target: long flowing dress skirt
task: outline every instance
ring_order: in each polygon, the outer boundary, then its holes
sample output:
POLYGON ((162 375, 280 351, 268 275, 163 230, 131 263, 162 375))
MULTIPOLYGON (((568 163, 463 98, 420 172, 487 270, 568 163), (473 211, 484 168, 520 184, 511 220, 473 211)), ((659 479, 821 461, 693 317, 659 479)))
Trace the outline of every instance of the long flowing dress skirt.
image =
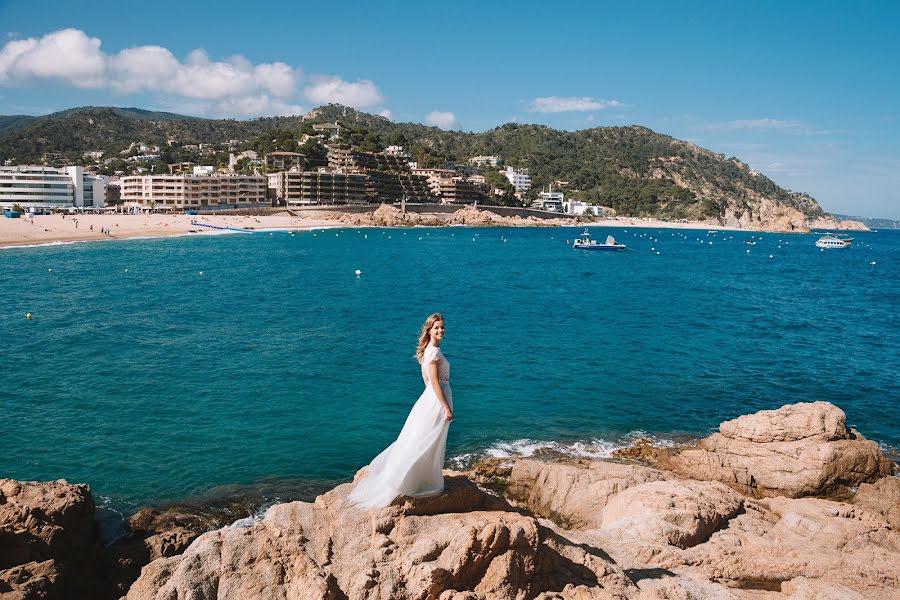
MULTIPOLYGON (((411 410, 397 439, 371 462, 366 476, 357 482, 348 499, 361 508, 387 507, 396 497, 403 496, 423 497, 442 493, 444 486, 443 470, 447 436, 450 423, 446 419, 446 414, 432 387, 428 385, 411 410)), ((449 383, 440 384, 444 395, 452 410, 452 393, 449 383)))

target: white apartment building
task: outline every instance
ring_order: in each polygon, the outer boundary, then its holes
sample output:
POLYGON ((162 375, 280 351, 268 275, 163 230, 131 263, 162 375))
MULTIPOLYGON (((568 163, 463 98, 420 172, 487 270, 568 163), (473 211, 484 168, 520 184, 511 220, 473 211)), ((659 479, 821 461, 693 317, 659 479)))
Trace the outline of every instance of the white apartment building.
POLYGON ((73 182, 74 186, 74 194, 73 201, 75 207, 84 207, 103 208, 105 205, 106 193, 109 182, 109 177, 85 172, 83 166, 71 166, 64 169, 73 182))
POLYGON ((568 214, 577 216, 581 216, 585 214, 591 214, 595 216, 603 216, 605 212, 602 207, 585 203, 577 200, 570 200, 563 203, 563 211, 568 214))
POLYGON ((563 211, 563 207, 565 200, 563 192, 550 192, 540 192, 537 199, 533 202, 532 206, 543 210, 559 212, 563 211))
POLYGON ((245 208, 269 206, 266 194, 267 182, 264 176, 204 176, 182 175, 157 175, 155 176, 128 176, 122 178, 121 198, 123 202, 148 207, 155 207, 166 209, 233 207, 245 208))
POLYGON ((410 156, 405 150, 402 145, 391 145, 384 148, 384 153, 388 155, 395 156, 402 158, 409 158, 410 156))
POLYGON ((474 165, 479 166, 486 166, 497 167, 502 163, 502 159, 496 156, 476 156, 471 158, 469 162, 474 165))
POLYGON ((514 187, 517 192, 527 192, 531 187, 531 179, 527 169, 516 169, 509 165, 502 173, 510 182, 514 187))
POLYGON ((0 167, 0 208, 11 208, 16 205, 30 211, 56 210, 76 207, 81 208, 102 208, 105 204, 106 194, 109 178, 84 172, 84 168, 80 166, 61 169, 31 165, 0 167))

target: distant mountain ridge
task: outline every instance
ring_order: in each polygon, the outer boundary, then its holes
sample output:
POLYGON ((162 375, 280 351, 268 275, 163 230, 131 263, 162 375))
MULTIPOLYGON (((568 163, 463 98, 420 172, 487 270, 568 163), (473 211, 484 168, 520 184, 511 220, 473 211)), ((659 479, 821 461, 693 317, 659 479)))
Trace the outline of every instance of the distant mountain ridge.
POLYGON ((874 218, 857 216, 841 215, 834 213, 831 214, 839 221, 845 221, 849 220, 863 222, 867 227, 878 229, 900 229, 900 221, 886 218, 874 218))
POLYGON ((621 214, 699 220, 726 225, 790 231, 838 225, 810 195, 785 190, 738 159, 721 155, 641 126, 601 127, 576 131, 562 131, 539 125, 509 123, 479 134, 444 130, 415 123, 394 123, 388 119, 337 105, 326 105, 301 116, 260 118, 251 120, 207 119, 135 108, 93 107, 75 108, 39 117, 18 116, 0 117, 0 161, 12 159, 19 164, 39 162, 44 153, 59 153, 69 162, 78 162, 85 151, 101 150, 112 156, 137 141, 163 146, 170 137, 183 144, 222 143, 231 140, 267 139, 287 131, 298 135, 312 123, 338 121, 374 149, 399 142, 411 149, 420 162, 438 164, 448 160, 463 162, 476 155, 498 155, 509 165, 529 169, 536 189, 560 181, 567 182, 563 188, 570 196, 613 208, 621 214))

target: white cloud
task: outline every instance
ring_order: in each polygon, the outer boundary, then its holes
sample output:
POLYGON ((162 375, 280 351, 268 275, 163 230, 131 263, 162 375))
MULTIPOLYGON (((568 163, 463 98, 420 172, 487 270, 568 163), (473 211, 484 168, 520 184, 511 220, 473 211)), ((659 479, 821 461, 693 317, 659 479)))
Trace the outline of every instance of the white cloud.
POLYGON ((425 116, 426 123, 446 130, 453 129, 458 124, 454 113, 450 112, 432 111, 425 116))
POLYGON ((583 112, 625 106, 622 102, 615 100, 599 100, 588 97, 566 97, 551 96, 547 97, 538 97, 533 100, 529 108, 530 112, 549 113, 574 112, 583 112))
POLYGON ((393 114, 391 110, 386 108, 381 110, 377 113, 377 114, 387 119, 392 120, 393 116, 393 114))
POLYGON ((123 50, 109 60, 109 66, 111 75, 110 85, 116 92, 130 93, 167 87, 174 75, 182 65, 168 49, 157 46, 143 46, 123 50))
POLYGON ((348 82, 336 76, 317 76, 312 78, 312 84, 306 87, 304 94, 312 103, 323 104, 335 103, 359 109, 372 107, 382 103, 384 99, 381 93, 372 81, 364 80, 353 82, 348 82))
MULTIPOLYGON (((47 81, 61 81, 77 87, 103 89, 122 94, 148 93, 155 96, 158 104, 190 107, 192 114, 231 116, 256 116, 300 114, 304 112, 298 97, 303 71, 282 62, 254 64, 240 54, 215 61, 202 49, 196 49, 180 60, 167 48, 151 45, 126 48, 115 54, 106 54, 101 49, 101 40, 76 29, 65 29, 47 34, 39 38, 11 39, 0 47, 0 85, 32 85, 47 81)), ((348 82, 337 76, 313 76, 301 94, 311 101, 321 104, 335 102, 362 109, 378 106, 384 99, 376 84, 367 80, 348 82)))
POLYGON ((106 66, 106 58, 100 50, 101 40, 89 37, 83 32, 76 29, 64 29, 47 34, 39 39, 14 40, 7 43, 0 52, 0 81, 60 80, 80 88, 97 88, 104 86, 106 66))

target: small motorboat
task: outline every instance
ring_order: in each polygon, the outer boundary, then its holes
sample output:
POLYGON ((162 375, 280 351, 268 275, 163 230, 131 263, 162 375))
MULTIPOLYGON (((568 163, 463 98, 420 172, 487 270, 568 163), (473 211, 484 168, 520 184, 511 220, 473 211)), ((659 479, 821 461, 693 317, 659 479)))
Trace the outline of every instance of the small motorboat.
POLYGON ((749 245, 756 245, 756 241, 749 240, 744 242, 746 243, 744 244, 749 245))
POLYGON ((829 248, 847 248, 851 246, 853 238, 843 238, 832 235, 825 235, 815 242, 816 246, 824 249, 829 248))
POLYGON ((609 251, 620 251, 626 248, 625 244, 620 244, 611 236, 607 236, 605 243, 601 243, 591 239, 589 231, 585 229, 581 236, 573 242, 573 249, 609 251))

